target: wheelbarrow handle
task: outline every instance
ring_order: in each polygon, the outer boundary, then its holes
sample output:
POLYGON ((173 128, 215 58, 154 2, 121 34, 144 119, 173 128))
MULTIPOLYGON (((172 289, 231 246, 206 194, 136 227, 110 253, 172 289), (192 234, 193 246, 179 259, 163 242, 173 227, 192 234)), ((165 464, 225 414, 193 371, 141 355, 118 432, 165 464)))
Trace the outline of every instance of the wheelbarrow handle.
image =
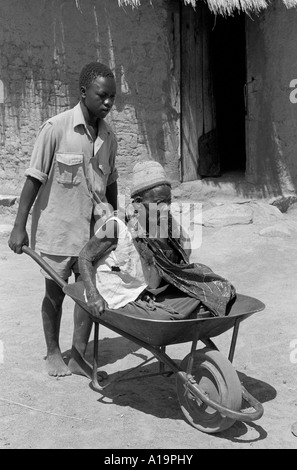
POLYGON ((67 284, 57 273, 45 260, 43 260, 41 256, 28 246, 27 245, 23 245, 22 247, 22 251, 28 255, 35 261, 36 261, 45 272, 63 289, 67 284))
POLYGON ((195 398, 198 398, 211 407, 218 411, 223 415, 229 418, 244 422, 251 422, 260 419, 264 413, 264 409, 261 403, 256 400, 253 396, 249 394, 242 385, 243 398, 253 407, 255 411, 245 413, 240 411, 236 411, 232 410, 209 398, 204 392, 200 390, 194 378, 183 371, 179 371, 178 374, 181 378, 185 385, 185 388, 191 392, 195 398))

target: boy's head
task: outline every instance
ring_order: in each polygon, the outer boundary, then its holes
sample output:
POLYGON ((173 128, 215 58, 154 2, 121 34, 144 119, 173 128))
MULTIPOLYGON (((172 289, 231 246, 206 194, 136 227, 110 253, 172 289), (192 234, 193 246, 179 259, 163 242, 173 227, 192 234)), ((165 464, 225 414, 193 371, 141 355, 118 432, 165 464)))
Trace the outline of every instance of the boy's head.
POLYGON ((80 74, 79 81, 79 85, 82 102, 87 109, 90 115, 98 119, 104 119, 111 109, 113 105, 116 93, 116 84, 114 75, 110 68, 99 62, 92 62, 83 67, 80 74))
POLYGON ((79 79, 79 90, 80 88, 80 91, 83 86, 86 90, 90 86, 93 81, 98 77, 110 77, 114 79, 115 79, 114 75, 111 69, 107 66, 99 62, 91 62, 84 66, 82 70, 81 71, 79 79))

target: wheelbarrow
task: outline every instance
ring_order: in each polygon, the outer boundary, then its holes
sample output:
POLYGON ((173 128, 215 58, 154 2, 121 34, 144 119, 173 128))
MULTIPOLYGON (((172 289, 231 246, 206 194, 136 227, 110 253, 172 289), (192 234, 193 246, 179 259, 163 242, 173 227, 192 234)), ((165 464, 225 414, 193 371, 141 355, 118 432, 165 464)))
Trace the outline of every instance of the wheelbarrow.
POLYGON ((195 319, 173 320, 158 320, 135 317, 107 309, 100 318, 94 317, 90 312, 84 298, 84 288, 82 282, 68 284, 33 250, 25 245, 22 250, 37 262, 63 290, 65 294, 72 298, 90 317, 94 323, 94 342, 92 372, 92 387, 95 391, 103 392, 106 386, 101 386, 98 381, 98 351, 99 329, 100 324, 151 352, 153 357, 145 361, 134 369, 141 367, 152 359, 157 359, 159 363, 159 374, 166 375, 176 374, 176 386, 178 399, 183 413, 187 421, 195 428, 206 433, 217 433, 229 428, 237 421, 249 423, 261 418, 264 411, 262 404, 246 390, 240 382, 238 375, 232 364, 239 331, 240 323, 252 315, 265 309, 265 305, 261 301, 249 296, 238 294, 227 317, 204 317, 195 319), (179 364, 168 356, 166 352, 166 346, 191 342, 190 351, 179 364), (218 350, 211 338, 216 337, 233 328, 228 359, 218 350), (201 349, 196 348, 199 340, 205 346, 201 349), (248 405, 243 408, 244 400, 248 405), (166 365, 170 371, 164 370, 166 365))

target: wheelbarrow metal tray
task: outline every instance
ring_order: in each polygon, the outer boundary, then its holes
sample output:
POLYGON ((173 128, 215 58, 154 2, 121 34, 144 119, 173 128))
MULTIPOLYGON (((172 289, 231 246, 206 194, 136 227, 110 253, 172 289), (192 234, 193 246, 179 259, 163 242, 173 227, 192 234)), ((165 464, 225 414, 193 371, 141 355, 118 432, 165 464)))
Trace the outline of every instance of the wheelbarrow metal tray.
POLYGON ((249 296, 238 294, 236 299, 230 310, 228 316, 178 320, 158 320, 135 317, 121 313, 116 310, 106 310, 100 319, 93 317, 89 311, 83 293, 83 284, 79 282, 64 287, 64 292, 87 311, 93 320, 100 323, 109 328, 120 330, 143 341, 152 346, 164 346, 192 341, 196 338, 200 340, 216 337, 232 328, 237 320, 242 321, 255 313, 263 310, 265 306, 261 301, 249 296))

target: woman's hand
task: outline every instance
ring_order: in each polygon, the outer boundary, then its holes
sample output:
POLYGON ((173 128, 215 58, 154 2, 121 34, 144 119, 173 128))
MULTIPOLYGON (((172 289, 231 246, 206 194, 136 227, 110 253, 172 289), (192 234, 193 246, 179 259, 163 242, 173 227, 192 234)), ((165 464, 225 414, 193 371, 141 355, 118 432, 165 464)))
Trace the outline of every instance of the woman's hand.
POLYGON ((86 292, 87 300, 87 304, 89 308, 92 315, 98 318, 102 315, 107 307, 107 304, 103 297, 101 296, 97 290, 95 291, 97 292, 86 292))
POLYGON ((111 219, 105 223, 101 227, 82 249, 78 256, 79 271, 86 290, 86 294, 87 304, 92 314, 93 315, 98 318, 102 315, 108 306, 104 299, 100 294, 96 286, 95 266, 98 261, 117 247, 118 239, 118 221, 111 219))
POLYGON ((154 265, 155 263, 155 259, 153 253, 150 249, 145 242, 140 242, 142 241, 138 242, 137 242, 136 246, 142 259, 146 262, 148 266, 154 265))

